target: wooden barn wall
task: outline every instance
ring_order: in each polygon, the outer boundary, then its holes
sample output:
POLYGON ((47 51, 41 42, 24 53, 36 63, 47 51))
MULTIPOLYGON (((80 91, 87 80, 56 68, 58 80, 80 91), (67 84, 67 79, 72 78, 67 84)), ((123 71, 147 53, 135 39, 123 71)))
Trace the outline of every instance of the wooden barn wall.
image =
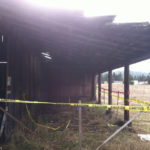
MULTIPOLYGON (((11 94, 7 94, 7 97, 13 99, 18 99, 39 100, 40 98, 40 77, 41 69, 40 71, 41 66, 40 59, 36 53, 36 47, 29 41, 24 37, 22 37, 16 33, 12 33, 14 34, 10 34, 6 35, 7 49, 8 73, 7 71, 9 77, 11 77, 11 85, 10 90, 11 88, 11 94)), ((24 104, 15 104, 9 103, 8 106, 8 110, 10 113, 18 118, 21 118, 24 112, 25 113, 26 112, 24 104)), ((6 135, 7 133, 8 137, 12 130, 15 125, 15 122, 11 119, 9 117, 6 123, 6 135)))
POLYGON ((91 99, 92 93, 92 75, 93 74, 84 72, 77 70, 75 70, 70 68, 66 68, 59 66, 61 67, 56 67, 55 69, 47 68, 44 67, 43 71, 45 80, 44 86, 42 91, 44 96, 44 99, 49 99, 55 101, 55 100, 60 101, 65 101, 69 102, 71 100, 73 101, 84 100, 86 101, 91 99))
MULTIPOLYGON (((45 101, 64 101, 69 102, 69 100, 75 101, 82 100, 92 100, 92 95, 93 74, 82 70, 75 69, 71 67, 70 68, 53 63, 51 66, 51 62, 45 62, 42 57, 41 52, 36 44, 22 36, 14 30, 12 34, 10 34, 7 38, 8 63, 8 74, 12 79, 12 84, 11 89, 12 91, 8 98, 17 99, 40 100, 45 101)), ((8 104, 13 106, 8 109, 17 115, 23 108, 24 104, 8 104)))
POLYGON ((94 94, 93 87, 94 82, 93 74, 89 71, 82 70, 77 68, 73 66, 67 67, 62 64, 62 65, 56 63, 52 60, 48 62, 41 54, 41 49, 43 48, 38 49, 39 46, 35 46, 39 44, 37 44, 32 41, 27 39, 23 36, 14 30, 13 33, 8 36, 7 40, 8 62, 8 74, 12 79, 12 86, 11 88, 12 92, 9 96, 10 98, 17 99, 39 100, 46 101, 44 100, 55 101, 60 101, 77 100, 75 101, 82 100, 91 100, 93 97, 93 92, 94 94))
POLYGON ((11 86, 12 92, 10 97, 14 99, 23 99, 25 98, 31 100, 40 98, 40 71, 41 66, 40 62, 40 58, 37 57, 36 54, 32 54, 32 51, 34 51, 34 48, 30 47, 27 46, 28 43, 19 41, 19 39, 16 39, 16 41, 11 40, 8 44, 8 77, 9 75, 12 79, 12 88, 11 86))
MULTIPOLYGON (((0 64, 0 98, 5 98, 6 92, 6 66, 8 65, 4 64, 0 64)), ((3 34, 1 32, 0 34, 0 62, 6 62, 6 52, 5 48, 6 46, 4 42, 3 44, 3 38, 2 40, 3 36, 2 38, 3 34)))
MULTIPOLYGON (((8 63, 7 68, 7 76, 11 77, 11 94, 7 94, 7 98, 16 99, 38 100, 45 101, 53 101, 78 102, 78 100, 86 101, 93 99, 93 74, 89 71, 87 72, 83 70, 74 69, 73 66, 67 67, 63 65, 61 66, 57 64, 49 62, 45 62, 42 57, 41 52, 39 48, 35 42, 28 39, 20 34, 14 28, 12 31, 5 35, 5 40, 7 55, 7 59, 8 63)), ((24 112, 26 112, 24 104, 14 104, 8 103, 9 112, 13 115, 18 117, 16 118, 21 118, 24 112)), ((6 123, 6 134, 9 136, 15 124, 9 117, 6 123)), ((30 110, 35 112, 39 111, 45 111, 44 107, 50 109, 51 107, 39 105, 30 105, 30 110)))

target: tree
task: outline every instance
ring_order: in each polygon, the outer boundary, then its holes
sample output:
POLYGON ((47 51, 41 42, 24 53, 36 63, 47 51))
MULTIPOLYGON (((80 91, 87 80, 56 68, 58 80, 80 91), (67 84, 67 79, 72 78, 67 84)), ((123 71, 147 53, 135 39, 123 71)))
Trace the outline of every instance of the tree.
POLYGON ((147 77, 148 84, 150 84, 150 72, 147 77))
POLYGON ((108 83, 108 73, 103 73, 101 77, 102 84, 103 83, 105 82, 103 81, 107 81, 108 83))
POLYGON ((123 81, 123 76, 121 72, 120 73, 116 73, 114 72, 112 76, 113 83, 115 81, 123 81))
POLYGON ((133 75, 129 74, 129 84, 133 85, 135 83, 133 82, 134 78, 133 75))

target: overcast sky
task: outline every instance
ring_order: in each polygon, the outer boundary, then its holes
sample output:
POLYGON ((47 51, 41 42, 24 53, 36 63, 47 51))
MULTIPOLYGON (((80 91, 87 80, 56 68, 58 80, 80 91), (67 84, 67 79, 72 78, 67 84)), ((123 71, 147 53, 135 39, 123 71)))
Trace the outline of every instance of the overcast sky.
MULTIPOLYGON (((143 61, 130 65, 130 71, 143 72, 150 73, 150 59, 143 61)), ((116 69, 113 71, 122 71, 125 69, 123 68, 118 68, 120 69, 116 69)))
POLYGON ((130 64, 130 69, 134 71, 143 72, 150 72, 150 59, 144 61, 131 65, 130 64))
POLYGON ((79 10, 80 10, 84 12, 84 15, 88 17, 110 15, 115 15, 117 16, 115 22, 133 22, 150 21, 150 0, 25 0, 29 3, 41 7, 60 8, 79 10))

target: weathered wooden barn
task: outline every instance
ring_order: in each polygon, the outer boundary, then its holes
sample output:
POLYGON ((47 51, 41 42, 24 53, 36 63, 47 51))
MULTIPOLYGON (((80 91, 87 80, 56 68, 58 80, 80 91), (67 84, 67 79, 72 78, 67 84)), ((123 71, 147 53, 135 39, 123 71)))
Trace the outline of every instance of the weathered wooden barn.
MULTIPOLYGON (((59 10, 55 10, 34 6, 24 1, 13 0, 1 0, 0 5, 0 63, 0 76, 0 97, 5 98, 20 99, 52 101, 69 101, 67 100, 77 101, 80 99, 84 101, 95 100, 95 77, 98 73, 100 78, 100 74, 106 71, 109 71, 109 104, 113 103, 112 102, 111 94, 112 70, 119 67, 125 67, 125 104, 128 105, 129 89, 129 85, 128 81, 129 77, 129 65, 136 62, 149 58, 150 58, 150 25, 146 23, 114 24, 113 21, 116 16, 109 16, 89 18, 84 17, 81 12, 59 10)), ((22 105, 16 104, 8 104, 8 112, 15 114, 21 114, 22 109, 22 105)), ((129 119, 129 114, 125 110, 125 120, 129 119)), ((100 91, 98 102, 100 103, 100 91)), ((99 81, 99 92, 100 90, 100 79, 99 81)), ((1 121, 3 118, 3 113, 1 116, 1 121)))

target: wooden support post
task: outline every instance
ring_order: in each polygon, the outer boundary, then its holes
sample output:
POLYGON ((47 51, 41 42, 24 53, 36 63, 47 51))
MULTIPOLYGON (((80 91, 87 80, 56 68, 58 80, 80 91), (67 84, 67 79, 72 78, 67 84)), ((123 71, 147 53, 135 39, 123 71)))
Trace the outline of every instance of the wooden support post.
MULTIPOLYGON (((108 104, 111 105, 112 105, 112 71, 111 69, 108 73, 108 104)), ((108 109, 106 112, 106 114, 110 114, 110 117, 112 117, 111 114, 111 109, 108 109)))
POLYGON ((112 71, 111 69, 108 73, 108 91, 109 89, 108 98, 108 104, 111 105, 112 105, 112 71))
POLYGON ((96 92, 95 81, 95 77, 96 77, 94 72, 92 76, 92 80, 91 93, 91 100, 95 100, 96 98, 96 92))
MULTIPOLYGON (((127 105, 128 107, 129 103, 129 65, 125 65, 124 72, 124 105, 127 105)), ((129 111, 128 110, 124 110, 124 121, 128 121, 129 119, 129 111)))
POLYGON ((98 76, 98 104, 101 104, 101 73, 99 73, 98 76))

